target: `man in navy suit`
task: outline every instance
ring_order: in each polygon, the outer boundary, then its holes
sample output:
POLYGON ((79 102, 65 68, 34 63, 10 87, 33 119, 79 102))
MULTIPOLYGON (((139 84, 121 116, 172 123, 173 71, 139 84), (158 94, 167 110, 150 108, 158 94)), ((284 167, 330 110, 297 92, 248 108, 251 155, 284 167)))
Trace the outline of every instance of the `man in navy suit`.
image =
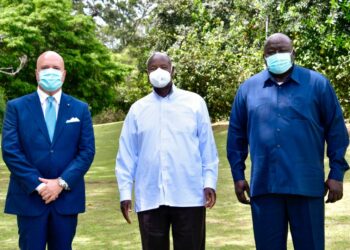
POLYGON ((295 53, 291 39, 282 33, 277 33, 270 36, 267 40, 264 47, 264 57, 267 69, 251 77, 240 86, 235 98, 231 113, 227 144, 227 154, 235 184, 235 191, 239 202, 251 205, 256 248, 260 250, 281 250, 286 249, 287 233, 289 224, 295 250, 319 250, 324 249, 325 238, 324 217, 325 212, 324 197, 328 192, 326 203, 333 203, 343 198, 343 177, 349 167, 344 157, 349 143, 349 139, 341 109, 335 93, 328 79, 319 73, 294 64, 295 53), (245 178, 245 162, 250 148, 251 169, 250 188, 245 178), (325 143, 330 168, 329 175, 325 177, 324 164, 325 143), (246 195, 251 196, 249 200, 246 195))
POLYGON ((47 244, 49 249, 65 250, 72 249, 71 245, 76 231, 78 213, 85 212, 85 194, 84 175, 88 170, 93 160, 95 152, 93 127, 88 105, 62 92, 62 86, 66 75, 63 58, 55 52, 48 51, 39 56, 37 61, 36 76, 38 83, 37 91, 28 95, 8 101, 4 122, 2 140, 2 148, 3 158, 11 174, 5 208, 5 213, 16 214, 19 232, 19 247, 23 250, 44 250, 47 244))

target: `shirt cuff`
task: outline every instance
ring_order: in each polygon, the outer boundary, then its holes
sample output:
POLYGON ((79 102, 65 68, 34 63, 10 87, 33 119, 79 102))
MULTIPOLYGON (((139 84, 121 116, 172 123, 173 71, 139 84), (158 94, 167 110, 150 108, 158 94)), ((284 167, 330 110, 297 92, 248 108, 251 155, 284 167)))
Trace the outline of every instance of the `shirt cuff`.
POLYGON ((344 178, 345 172, 340 170, 331 169, 330 173, 329 171, 328 179, 332 179, 334 180, 343 182, 344 178))
POLYGON ((242 180, 245 180, 245 175, 243 170, 235 170, 231 172, 233 173, 232 174, 234 181, 235 182, 242 180))
POLYGON ((208 176, 205 180, 204 184, 204 188, 211 188, 215 190, 216 190, 216 181, 217 183, 216 179, 212 178, 208 178, 208 176))
POLYGON ((131 193, 129 190, 120 190, 120 202, 121 202, 125 200, 132 200, 131 193))
POLYGON ((47 185, 44 183, 39 184, 35 189, 37 192, 41 192, 39 191, 45 186, 47 185))

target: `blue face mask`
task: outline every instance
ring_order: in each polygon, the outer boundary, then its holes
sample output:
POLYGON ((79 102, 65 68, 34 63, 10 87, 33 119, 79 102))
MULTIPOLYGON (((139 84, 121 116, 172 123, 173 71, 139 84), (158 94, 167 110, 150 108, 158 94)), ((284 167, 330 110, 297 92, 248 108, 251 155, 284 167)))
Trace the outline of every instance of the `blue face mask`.
POLYGON ((52 92, 58 90, 63 84, 63 82, 61 81, 63 73, 59 70, 49 68, 51 69, 45 69, 40 71, 39 74, 39 84, 45 91, 52 92))
POLYGON ((267 65, 269 71, 274 74, 282 74, 288 71, 292 66, 291 53, 287 52, 288 53, 277 53, 266 58, 265 58, 267 65))

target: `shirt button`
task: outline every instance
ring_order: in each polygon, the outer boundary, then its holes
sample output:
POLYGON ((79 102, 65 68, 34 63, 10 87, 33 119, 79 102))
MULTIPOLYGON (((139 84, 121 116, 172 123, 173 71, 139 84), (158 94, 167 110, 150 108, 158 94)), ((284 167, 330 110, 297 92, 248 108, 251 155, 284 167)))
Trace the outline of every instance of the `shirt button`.
POLYGON ((54 151, 55 150, 50 150, 50 153, 53 153, 54 151))
POLYGON ((281 114, 278 114, 278 117, 281 117, 281 114))
POLYGON ((277 131, 280 132, 280 130, 281 129, 277 128, 277 131))
POLYGON ((278 143, 277 147, 280 148, 280 145, 278 143))

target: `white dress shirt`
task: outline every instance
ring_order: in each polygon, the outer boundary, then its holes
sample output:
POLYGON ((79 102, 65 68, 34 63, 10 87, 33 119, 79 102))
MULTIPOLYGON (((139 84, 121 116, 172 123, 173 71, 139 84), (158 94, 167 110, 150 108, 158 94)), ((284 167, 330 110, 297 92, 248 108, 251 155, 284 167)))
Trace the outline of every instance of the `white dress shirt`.
POLYGON ((120 195, 120 200, 131 200, 133 184, 135 189, 135 208, 136 212, 157 208, 162 205, 181 207, 204 206, 205 200, 203 189, 207 187, 215 189, 218 175, 218 157, 207 107, 203 98, 194 93, 176 88, 173 84, 172 92, 164 98, 153 92, 133 104, 124 122, 119 142, 119 148, 116 160, 116 173, 120 195))
MULTIPOLYGON (((47 97, 50 96, 39 88, 37 88, 37 92, 39 97, 42 109, 44 115, 45 117, 45 112, 47 104, 47 97)), ((62 90, 61 88, 58 92, 53 95, 55 101, 53 102, 55 107, 56 113, 56 117, 57 119, 59 108, 59 106, 62 94, 62 90)))

